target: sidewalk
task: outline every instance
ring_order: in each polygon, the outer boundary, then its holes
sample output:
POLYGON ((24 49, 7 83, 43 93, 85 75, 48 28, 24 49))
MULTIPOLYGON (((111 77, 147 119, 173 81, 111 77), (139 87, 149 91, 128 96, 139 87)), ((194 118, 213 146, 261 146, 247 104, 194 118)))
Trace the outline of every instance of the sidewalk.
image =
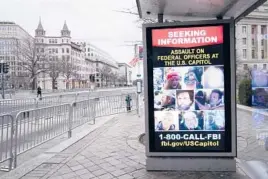
POLYGON ((104 124, 79 141, 62 152, 57 154, 28 173, 24 175, 21 179, 44 179, 48 178, 53 179, 88 179, 92 178, 107 179, 113 178, 122 179, 129 179, 133 178, 140 179, 151 179, 155 178, 160 179, 173 179, 177 178, 182 179, 244 179, 248 178, 238 169, 237 173, 219 172, 147 172, 145 169, 145 150, 143 145, 139 143, 138 138, 144 131, 144 118, 139 118, 133 113, 130 114, 125 114, 115 117, 104 124))

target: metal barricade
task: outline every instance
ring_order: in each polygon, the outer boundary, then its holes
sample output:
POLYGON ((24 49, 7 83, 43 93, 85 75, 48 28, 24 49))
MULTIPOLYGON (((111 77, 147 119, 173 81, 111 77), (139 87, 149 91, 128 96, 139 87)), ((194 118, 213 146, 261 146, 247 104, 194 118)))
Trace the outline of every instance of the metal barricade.
POLYGON ((136 110, 137 108, 137 102, 136 93, 125 93, 127 94, 108 96, 98 98, 98 100, 96 103, 96 117, 106 116, 107 115, 112 115, 127 112, 127 105, 126 98, 128 94, 132 100, 130 102, 131 110, 136 110))
POLYGON ((95 118, 103 116, 111 115, 137 110, 138 105, 137 94, 135 93, 124 93, 120 92, 121 95, 108 95, 104 97, 91 98, 91 95, 82 94, 80 98, 76 95, 73 99, 73 96, 66 97, 62 96, 58 98, 52 97, 46 98, 39 101, 35 100, 35 109, 25 110, 18 113, 14 119, 11 115, 0 116, 0 126, 1 130, 0 137, 0 163, 8 161, 8 165, 7 170, 9 170, 13 167, 16 168, 17 164, 17 156, 54 138, 68 132, 68 137, 72 137, 72 130, 77 127, 89 122, 95 123, 95 118), (65 98, 70 102, 67 104, 62 104, 65 98), (86 99, 88 100, 76 101, 79 99, 89 97, 86 99), (46 105, 54 105, 49 107, 46 105), (129 111, 129 104, 131 109, 129 111))
POLYGON ((10 113, 16 111, 23 110, 31 108, 34 108, 35 106, 36 101, 35 98, 28 98, 30 99, 26 99, 6 100, 1 100, 0 103, 0 114, 5 114, 10 113))
POLYGON ((15 137, 15 149, 14 168, 17 164, 17 155, 25 152, 39 145, 60 135, 68 131, 69 127, 69 116, 71 108, 71 104, 63 104, 63 105, 34 109, 20 112, 17 114, 15 124, 16 124, 15 137))
POLYGON ((70 124, 69 128, 68 135, 70 138, 72 135, 72 129, 73 129, 82 125, 89 122, 94 122, 91 124, 95 124, 95 118, 96 114, 95 107, 96 100, 94 99, 90 99, 88 100, 87 100, 75 102, 72 104, 72 108, 70 114, 70 124))
POLYGON ((1 164, 5 164, 8 166, 3 166, 2 165, 1 170, 5 171, 9 171, 12 169, 13 153, 14 129, 14 125, 15 121, 13 116, 11 115, 2 115, 4 116, 0 116, 0 162, 1 164))

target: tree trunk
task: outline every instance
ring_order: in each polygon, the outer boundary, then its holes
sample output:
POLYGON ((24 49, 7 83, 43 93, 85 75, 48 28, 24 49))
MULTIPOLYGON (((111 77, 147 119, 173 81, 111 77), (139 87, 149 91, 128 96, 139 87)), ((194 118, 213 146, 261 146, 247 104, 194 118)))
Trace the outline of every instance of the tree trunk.
POLYGON ((52 90, 54 91, 56 89, 55 85, 56 79, 52 79, 52 90))
POLYGON ((69 89, 70 84, 69 86, 70 82, 69 84, 69 78, 67 77, 66 85, 66 89, 69 89))
POLYGON ((37 80, 36 82, 36 77, 32 77, 32 82, 31 87, 32 85, 32 91, 34 92, 36 90, 36 86, 37 80))

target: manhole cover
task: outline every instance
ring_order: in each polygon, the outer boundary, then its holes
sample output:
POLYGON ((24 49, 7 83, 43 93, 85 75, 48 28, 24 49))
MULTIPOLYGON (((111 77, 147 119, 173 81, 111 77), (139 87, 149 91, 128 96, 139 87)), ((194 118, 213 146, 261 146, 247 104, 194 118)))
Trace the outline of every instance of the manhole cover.
POLYGON ((140 135, 139 138, 139 142, 144 145, 146 145, 145 134, 146 133, 144 133, 140 135))

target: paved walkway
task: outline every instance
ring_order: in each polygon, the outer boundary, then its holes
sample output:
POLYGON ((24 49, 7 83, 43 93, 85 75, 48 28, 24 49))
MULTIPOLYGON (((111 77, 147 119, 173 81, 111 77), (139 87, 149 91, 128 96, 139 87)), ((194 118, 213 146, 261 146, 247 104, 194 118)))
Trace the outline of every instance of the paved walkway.
POLYGON ((75 179, 89 179, 93 178, 104 179, 129 179, 133 178, 140 179, 151 179, 155 178, 160 179, 173 179, 177 178, 184 179, 245 179, 248 178, 238 169, 238 173, 218 172, 147 172, 145 169, 145 159, 144 146, 138 142, 138 136, 144 132, 144 119, 138 117, 134 114, 124 114, 110 120, 101 127, 97 129, 78 142, 39 166, 20 179, 24 179, 75 179))

